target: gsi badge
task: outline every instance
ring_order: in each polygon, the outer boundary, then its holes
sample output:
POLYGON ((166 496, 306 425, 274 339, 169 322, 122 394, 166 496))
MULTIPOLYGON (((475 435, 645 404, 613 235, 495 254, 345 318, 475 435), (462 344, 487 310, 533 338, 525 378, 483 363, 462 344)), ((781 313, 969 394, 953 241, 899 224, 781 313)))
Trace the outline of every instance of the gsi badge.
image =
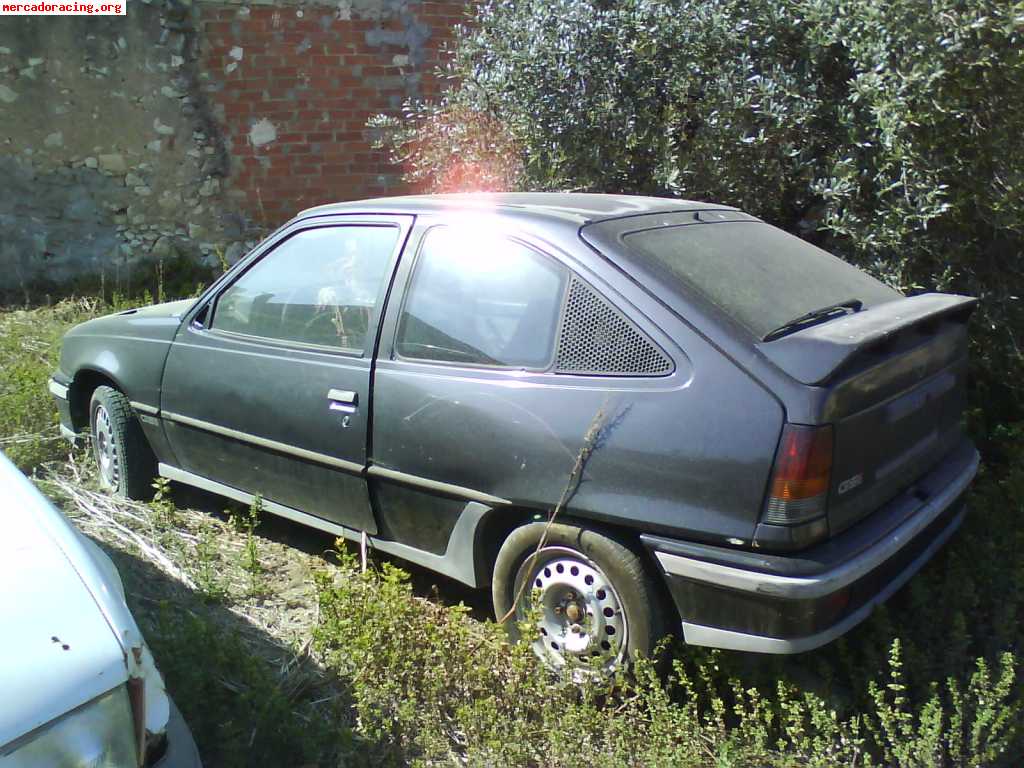
POLYGON ((859 473, 843 481, 838 485, 837 494, 841 495, 859 486, 863 481, 863 473, 859 473))

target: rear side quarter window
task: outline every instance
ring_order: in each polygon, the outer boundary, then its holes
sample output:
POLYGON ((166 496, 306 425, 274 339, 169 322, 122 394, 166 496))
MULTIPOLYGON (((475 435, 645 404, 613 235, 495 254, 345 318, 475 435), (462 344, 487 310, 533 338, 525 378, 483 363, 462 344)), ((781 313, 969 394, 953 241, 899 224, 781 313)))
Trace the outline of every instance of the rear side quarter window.
POLYGON ((395 348, 398 356, 409 359, 458 364, 529 369, 546 369, 551 363, 567 279, 567 270, 561 265, 520 242, 503 237, 482 236, 453 227, 439 226, 428 231, 421 245, 398 326, 395 348))

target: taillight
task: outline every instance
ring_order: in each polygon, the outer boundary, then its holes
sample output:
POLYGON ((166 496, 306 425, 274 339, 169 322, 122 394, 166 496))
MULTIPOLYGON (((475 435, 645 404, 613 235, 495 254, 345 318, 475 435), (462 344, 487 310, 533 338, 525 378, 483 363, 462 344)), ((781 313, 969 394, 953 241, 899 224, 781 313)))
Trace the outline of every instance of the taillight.
POLYGON ((791 525, 809 521, 825 515, 832 465, 833 431, 831 426, 809 426, 786 424, 783 430, 776 456, 763 522, 778 525, 791 525))

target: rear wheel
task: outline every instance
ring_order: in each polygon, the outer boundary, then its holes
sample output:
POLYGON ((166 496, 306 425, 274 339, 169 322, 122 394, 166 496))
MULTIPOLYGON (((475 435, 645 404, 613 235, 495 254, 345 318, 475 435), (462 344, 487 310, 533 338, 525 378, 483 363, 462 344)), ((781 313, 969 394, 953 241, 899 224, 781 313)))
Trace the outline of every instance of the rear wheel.
POLYGON ((568 664, 589 664, 608 674, 640 655, 650 655, 662 634, 663 620, 658 591, 640 556, 635 551, 607 535, 569 525, 557 524, 550 526, 544 547, 537 551, 546 523, 532 523, 515 530, 503 544, 496 561, 491 595, 499 619, 515 606, 508 628, 514 638, 519 639, 515 623, 532 616, 537 620, 538 635, 532 645, 539 658, 551 668, 560 669, 568 664))
POLYGON ((90 402, 90 423, 93 451, 97 466, 101 486, 114 494, 134 499, 144 499, 151 495, 151 484, 155 475, 155 459, 127 398, 118 390, 104 385, 95 389, 90 402))

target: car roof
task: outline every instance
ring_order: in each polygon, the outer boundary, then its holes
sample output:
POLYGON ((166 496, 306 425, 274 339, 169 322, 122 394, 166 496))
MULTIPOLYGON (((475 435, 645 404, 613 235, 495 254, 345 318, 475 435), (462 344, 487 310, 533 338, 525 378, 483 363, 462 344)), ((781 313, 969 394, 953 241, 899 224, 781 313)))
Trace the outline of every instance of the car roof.
POLYGON ((719 204, 659 197, 585 193, 528 192, 524 193, 467 193, 399 196, 321 205, 301 212, 297 218, 354 212, 373 213, 416 213, 449 212, 461 210, 526 213, 541 217, 568 220, 581 225, 603 220, 643 214, 714 209, 733 209, 719 204))

